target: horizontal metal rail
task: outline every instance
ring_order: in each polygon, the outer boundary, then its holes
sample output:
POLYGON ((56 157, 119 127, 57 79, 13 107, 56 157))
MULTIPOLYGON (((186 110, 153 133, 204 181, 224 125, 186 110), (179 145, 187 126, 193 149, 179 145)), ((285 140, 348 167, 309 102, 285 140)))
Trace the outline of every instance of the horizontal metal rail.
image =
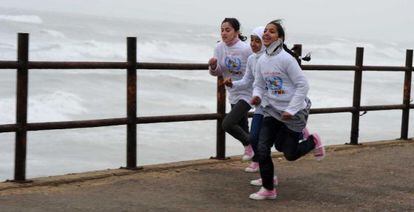
POLYGON ((108 126, 124 125, 128 122, 126 118, 114 118, 112 119, 104 119, 92 120, 72 121, 56 122, 34 123, 28 123, 27 126, 27 130, 30 131, 49 130, 64 129, 85 128, 101 127, 108 126))
MULTIPOLYGON (((127 118, 113 118, 109 119, 101 119, 91 120, 71 121, 51 122, 35 123, 27 123, 27 131, 53 130, 62 129, 87 128, 101 127, 110 126, 123 125, 127 124, 127 118)), ((194 114, 176 115, 156 116, 152 116, 136 117, 136 124, 146 124, 155 123, 176 122, 195 121, 212 120, 216 120, 224 117, 217 113, 212 113, 208 114, 194 114)), ((310 114, 322 114, 337 113, 352 112, 357 111, 354 107, 332 107, 330 108, 314 108, 310 110, 310 114)), ((381 105, 361 106, 359 112, 370 111, 393 110, 397 110, 404 109, 404 105, 399 104, 397 105, 381 105)), ((16 124, 7 124, 3 125, 0 125, 0 132, 15 132, 19 129, 16 124)), ((414 104, 410 104, 411 108, 414 108, 414 104)), ((253 116, 253 113, 250 113, 249 116, 253 116)))
MULTIPOLYGON (((44 61, 29 61, 27 65, 28 69, 126 69, 129 67, 128 62, 79 62, 75 61, 71 62, 62 62, 58 61, 54 62, 44 61)), ((149 69, 172 70, 204 70, 208 69, 208 64, 201 64, 167 63, 137 63, 136 69, 149 69)), ((16 69, 20 67, 17 61, 0 61, 0 69, 16 69)))
MULTIPOLYGON (((97 69, 125 69, 130 66, 128 66, 128 62, 80 62, 76 61, 70 62, 64 62, 58 61, 54 62, 44 61, 29 61, 27 65, 28 69, 97 69)), ((136 66, 137 69, 155 70, 208 70, 208 64, 186 63, 150 63, 144 62, 140 63, 138 62, 136 66)), ((354 65, 302 65, 302 70, 315 71, 354 71, 358 67, 354 65)), ((367 71, 382 71, 391 72, 395 71, 399 72, 403 72, 407 70, 407 67, 393 66, 361 66, 362 70, 367 71)), ((17 61, 0 61, 0 69, 16 69, 20 67, 17 61)))
POLYGON ((179 115, 160 116, 142 117, 138 117, 136 123, 139 124, 160 123, 165 122, 174 122, 193 121, 214 120, 216 120, 221 117, 223 116, 217 113, 212 113, 210 114, 199 114, 179 115))
POLYGON ((18 124, 3 124, 5 125, 0 125, 0 133, 11 132, 16 132, 18 128, 17 125, 18 124))

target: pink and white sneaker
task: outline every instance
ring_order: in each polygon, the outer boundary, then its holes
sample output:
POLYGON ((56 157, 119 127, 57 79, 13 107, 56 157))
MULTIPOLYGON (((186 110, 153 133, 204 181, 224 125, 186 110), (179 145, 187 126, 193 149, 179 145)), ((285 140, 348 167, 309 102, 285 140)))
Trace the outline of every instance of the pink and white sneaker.
POLYGON ((244 155, 242 157, 242 161, 248 161, 252 159, 254 155, 254 153, 253 149, 251 145, 247 145, 249 146, 245 146, 245 147, 244 155))
POLYGON ((259 170, 259 163, 257 162, 251 162, 247 168, 245 168, 245 172, 254 173, 254 172, 258 172, 259 170))
MULTIPOLYGON (((259 179, 253 180, 250 181, 250 184, 254 186, 262 186, 262 180, 260 177, 259 179)), ((278 184, 278 180, 277 176, 274 176, 273 181, 273 183, 276 187, 278 184)))
POLYGON ((312 134, 314 143, 315 143, 314 155, 316 159, 317 160, 319 161, 323 159, 325 156, 326 155, 325 148, 323 145, 322 141, 320 137, 317 133, 313 133, 315 134, 312 134))
POLYGON ((276 199, 277 195, 276 189, 270 190, 268 190, 263 187, 261 187, 261 189, 257 192, 250 195, 249 198, 255 200, 261 200, 272 199, 276 199))
POLYGON ((308 131, 307 127, 305 127, 302 132, 303 136, 303 140, 307 140, 310 135, 309 130, 308 131))

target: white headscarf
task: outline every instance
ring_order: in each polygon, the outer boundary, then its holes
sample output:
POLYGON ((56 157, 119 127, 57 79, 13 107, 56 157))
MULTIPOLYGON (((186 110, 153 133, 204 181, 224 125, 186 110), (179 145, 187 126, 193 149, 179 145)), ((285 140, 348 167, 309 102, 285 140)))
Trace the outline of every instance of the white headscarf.
POLYGON ((256 54, 258 54, 262 53, 265 49, 265 47, 263 43, 263 38, 262 38, 263 36, 265 27, 263 26, 258 26, 260 27, 256 27, 252 32, 251 35, 254 35, 259 37, 261 41, 262 45, 261 50, 256 54))

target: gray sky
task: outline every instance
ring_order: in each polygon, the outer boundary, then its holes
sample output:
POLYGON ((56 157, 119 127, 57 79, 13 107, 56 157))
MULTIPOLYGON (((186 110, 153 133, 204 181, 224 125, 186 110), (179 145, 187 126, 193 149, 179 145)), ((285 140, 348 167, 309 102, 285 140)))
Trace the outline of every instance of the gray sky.
POLYGON ((367 39, 388 40, 394 42, 405 41, 414 44, 414 18, 413 14, 414 0, 308 0, 285 1, 273 0, 258 0, 254 1, 228 0, 151 0, 147 1, 135 0, 41 0, 0 0, 0 7, 8 7, 51 11, 74 12, 102 16, 110 16, 157 20, 166 20, 175 22, 198 23, 218 26, 223 17, 237 17, 246 28, 251 28, 259 25, 263 25, 273 19, 280 18, 284 19, 285 26, 290 33, 295 32, 314 34, 324 34, 367 39))

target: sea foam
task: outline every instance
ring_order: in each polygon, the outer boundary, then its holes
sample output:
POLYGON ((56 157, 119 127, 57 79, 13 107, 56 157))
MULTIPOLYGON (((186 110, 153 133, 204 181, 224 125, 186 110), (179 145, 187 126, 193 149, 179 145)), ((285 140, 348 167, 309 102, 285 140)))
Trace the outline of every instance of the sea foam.
POLYGON ((7 21, 18 22, 22 23, 35 24, 42 24, 43 22, 43 21, 39 16, 33 15, 0 15, 0 20, 7 21))

